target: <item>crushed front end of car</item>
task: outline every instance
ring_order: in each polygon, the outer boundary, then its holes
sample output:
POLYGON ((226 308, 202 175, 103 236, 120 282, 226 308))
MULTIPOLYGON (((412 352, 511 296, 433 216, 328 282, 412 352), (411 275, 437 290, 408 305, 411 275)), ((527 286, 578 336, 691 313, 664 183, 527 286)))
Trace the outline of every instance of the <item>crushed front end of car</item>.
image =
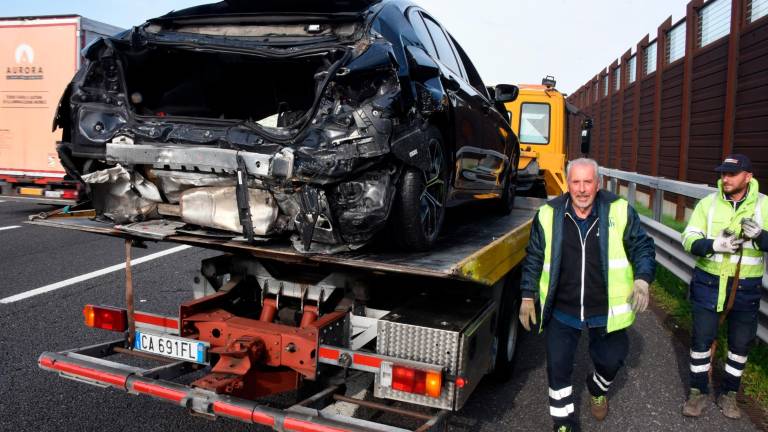
POLYGON ((88 186, 98 217, 124 227, 159 220, 175 221, 186 230, 255 240, 289 234, 297 250, 330 252, 363 246, 385 226, 392 210, 402 158, 417 158, 418 151, 390 149, 394 139, 411 136, 414 127, 401 94, 397 62, 390 43, 367 28, 364 16, 309 21, 253 19, 253 24, 209 19, 155 19, 118 37, 99 40, 87 49, 86 60, 64 94, 54 125, 65 130, 58 152, 67 171, 88 186))

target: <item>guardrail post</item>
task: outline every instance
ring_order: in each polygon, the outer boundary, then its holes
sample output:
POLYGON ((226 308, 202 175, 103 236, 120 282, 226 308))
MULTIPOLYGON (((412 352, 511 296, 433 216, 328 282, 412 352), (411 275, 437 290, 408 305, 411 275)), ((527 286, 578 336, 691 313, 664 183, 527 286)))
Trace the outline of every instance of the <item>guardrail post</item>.
POLYGON ((617 187, 618 183, 617 179, 612 177, 612 178, 609 179, 609 191, 618 194, 617 187))
POLYGON ((628 187, 627 198, 629 205, 634 207, 636 202, 636 183, 632 182, 628 182, 628 187))
POLYGON ((664 190, 655 189, 653 199, 653 217, 655 221, 661 222, 663 213, 664 195, 664 190))

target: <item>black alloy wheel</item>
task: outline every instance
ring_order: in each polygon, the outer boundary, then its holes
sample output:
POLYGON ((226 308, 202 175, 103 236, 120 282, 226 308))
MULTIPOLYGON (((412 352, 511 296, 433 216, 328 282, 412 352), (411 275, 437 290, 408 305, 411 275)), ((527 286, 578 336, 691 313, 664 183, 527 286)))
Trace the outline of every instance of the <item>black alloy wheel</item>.
POLYGON ((429 155, 431 163, 427 170, 420 170, 413 167, 407 167, 404 171, 400 188, 398 192, 397 213, 398 219, 394 227, 400 245, 407 250, 425 251, 431 248, 435 242, 443 225, 448 191, 448 181, 449 177, 448 162, 439 129, 431 127, 427 130, 429 155))
POLYGON ((510 161, 510 165, 508 166, 504 176, 500 198, 496 203, 496 211, 502 215, 507 215, 512 211, 516 194, 517 178, 519 157, 516 153, 510 161))

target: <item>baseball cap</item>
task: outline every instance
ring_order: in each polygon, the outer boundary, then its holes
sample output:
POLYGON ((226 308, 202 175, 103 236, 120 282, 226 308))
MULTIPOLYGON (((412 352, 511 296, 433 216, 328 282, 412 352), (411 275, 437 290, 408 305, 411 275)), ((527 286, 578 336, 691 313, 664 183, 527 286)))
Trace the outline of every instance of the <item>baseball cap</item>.
POLYGON ((715 171, 718 172, 736 173, 744 171, 752 173, 752 165, 750 159, 746 156, 742 154, 732 154, 727 156, 719 166, 715 168, 715 171))

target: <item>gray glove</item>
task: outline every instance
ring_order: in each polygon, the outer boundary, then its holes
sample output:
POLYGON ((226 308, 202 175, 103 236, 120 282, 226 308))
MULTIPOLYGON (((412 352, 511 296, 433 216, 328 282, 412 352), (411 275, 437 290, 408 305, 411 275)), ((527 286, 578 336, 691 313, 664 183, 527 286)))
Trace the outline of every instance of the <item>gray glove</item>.
POLYGON ((736 253, 741 246, 744 240, 736 238, 735 234, 726 230, 724 230, 718 237, 714 239, 713 246, 714 252, 721 253, 727 253, 732 254, 736 253))
POLYGON ((533 299, 523 298, 522 301, 519 312, 519 319, 523 326, 527 331, 531 331, 530 321, 535 325, 537 324, 535 306, 533 299))
POLYGON ((645 311, 649 302, 649 283, 642 279, 635 279, 633 290, 628 299, 628 300, 632 306, 632 310, 636 313, 640 313, 645 311))
POLYGON ((757 222, 750 218, 744 218, 741 222, 742 232, 742 236, 746 238, 754 240, 761 234, 762 228, 757 222))

